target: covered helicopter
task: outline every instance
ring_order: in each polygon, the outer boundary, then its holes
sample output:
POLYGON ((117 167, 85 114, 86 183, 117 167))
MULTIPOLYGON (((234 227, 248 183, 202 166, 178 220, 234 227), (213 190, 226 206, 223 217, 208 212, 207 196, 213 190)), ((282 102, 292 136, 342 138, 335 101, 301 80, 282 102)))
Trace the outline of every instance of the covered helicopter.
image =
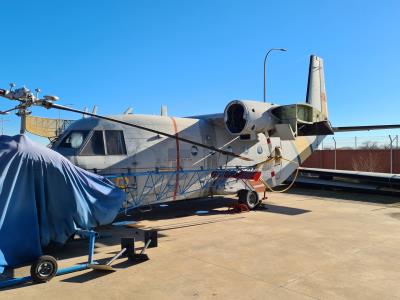
POLYGON ((235 100, 228 103, 223 113, 180 118, 168 116, 164 110, 160 116, 129 114, 110 116, 102 116, 53 103, 59 98, 52 96, 45 96, 41 99, 26 88, 11 90, 0 90, 0 96, 13 100, 21 101, 19 105, 7 111, 17 110, 22 119, 22 130, 30 106, 35 105, 79 113, 90 116, 73 122, 53 144, 52 149, 67 157, 75 165, 107 176, 128 193, 129 197, 125 204, 125 208, 142 207, 156 203, 209 196, 219 194, 237 194, 240 201, 244 203, 251 209, 260 204, 263 192, 267 189, 272 190, 289 178, 320 144, 326 136, 341 131, 399 128, 400 125, 357 126, 351 127, 332 127, 329 121, 325 86, 323 60, 313 54, 310 58, 306 103, 301 104, 279 105, 248 100, 235 100))

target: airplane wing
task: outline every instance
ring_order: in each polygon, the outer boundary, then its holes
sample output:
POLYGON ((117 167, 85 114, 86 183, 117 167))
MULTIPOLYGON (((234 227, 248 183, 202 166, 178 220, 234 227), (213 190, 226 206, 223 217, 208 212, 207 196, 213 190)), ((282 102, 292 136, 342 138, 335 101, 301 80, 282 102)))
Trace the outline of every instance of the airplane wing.
POLYGON ((390 125, 379 125, 359 126, 350 126, 336 127, 332 127, 333 131, 336 132, 341 132, 360 131, 380 130, 383 129, 391 129, 400 128, 400 124, 392 124, 390 125))
POLYGON ((398 174, 381 173, 373 172, 366 172, 341 170, 309 168, 299 167, 299 175, 296 180, 296 183, 301 185, 308 186, 325 187, 345 189, 359 191, 375 192, 394 195, 399 195, 400 191, 400 175, 398 174))
POLYGON ((360 171, 340 170, 329 169, 313 168, 299 167, 299 172, 306 173, 316 175, 321 175, 326 177, 324 178, 331 177, 339 177, 355 179, 367 179, 375 181, 390 182, 400 184, 400 175, 398 174, 387 173, 373 172, 360 171))
POLYGON ((213 125, 222 126, 222 127, 225 126, 224 123, 224 114, 222 113, 218 113, 214 114, 203 115, 195 116, 191 116, 186 118, 191 118, 204 120, 209 122, 213 124, 213 125))
MULTIPOLYGON (((379 130, 386 129, 393 129, 400 128, 400 124, 390 124, 388 125, 377 125, 355 126, 348 126, 332 127, 333 132, 340 132, 361 131, 379 130)), ((223 112, 218 114, 214 114, 195 116, 187 117, 189 118, 193 118, 206 120, 216 125, 224 127, 224 116, 223 112)))

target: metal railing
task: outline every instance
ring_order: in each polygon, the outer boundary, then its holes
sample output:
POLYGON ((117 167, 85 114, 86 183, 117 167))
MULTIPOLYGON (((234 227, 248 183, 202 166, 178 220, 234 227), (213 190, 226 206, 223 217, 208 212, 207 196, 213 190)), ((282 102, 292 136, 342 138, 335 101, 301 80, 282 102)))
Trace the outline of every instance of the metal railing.
POLYGON ((392 149, 399 149, 399 135, 388 135, 386 136, 369 136, 339 137, 326 137, 319 146, 318 150, 334 150, 339 149, 348 150, 352 149, 356 150, 379 149, 387 150, 392 149))

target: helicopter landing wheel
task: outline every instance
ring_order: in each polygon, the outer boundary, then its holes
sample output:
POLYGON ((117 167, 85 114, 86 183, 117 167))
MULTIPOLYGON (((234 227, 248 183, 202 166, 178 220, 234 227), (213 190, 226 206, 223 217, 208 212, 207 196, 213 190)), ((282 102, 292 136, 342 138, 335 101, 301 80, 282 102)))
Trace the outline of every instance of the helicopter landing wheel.
POLYGON ((45 255, 40 257, 39 258, 35 263, 34 262, 31 266, 30 272, 32 279, 35 283, 42 283, 50 281, 56 274, 58 269, 58 265, 56 260, 53 256, 45 255))
POLYGON ((259 199, 258 195, 255 191, 243 190, 238 191, 239 203, 244 204, 251 210, 255 209, 261 202, 259 199))

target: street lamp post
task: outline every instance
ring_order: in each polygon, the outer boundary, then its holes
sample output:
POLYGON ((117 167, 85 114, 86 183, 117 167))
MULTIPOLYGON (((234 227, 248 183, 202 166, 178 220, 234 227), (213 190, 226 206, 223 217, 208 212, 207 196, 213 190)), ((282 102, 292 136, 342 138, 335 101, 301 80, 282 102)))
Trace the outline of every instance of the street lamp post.
POLYGON ((267 53, 265 56, 264 61, 264 88, 263 101, 266 102, 266 66, 267 58, 270 52, 273 51, 287 51, 287 49, 283 48, 271 48, 267 53))

